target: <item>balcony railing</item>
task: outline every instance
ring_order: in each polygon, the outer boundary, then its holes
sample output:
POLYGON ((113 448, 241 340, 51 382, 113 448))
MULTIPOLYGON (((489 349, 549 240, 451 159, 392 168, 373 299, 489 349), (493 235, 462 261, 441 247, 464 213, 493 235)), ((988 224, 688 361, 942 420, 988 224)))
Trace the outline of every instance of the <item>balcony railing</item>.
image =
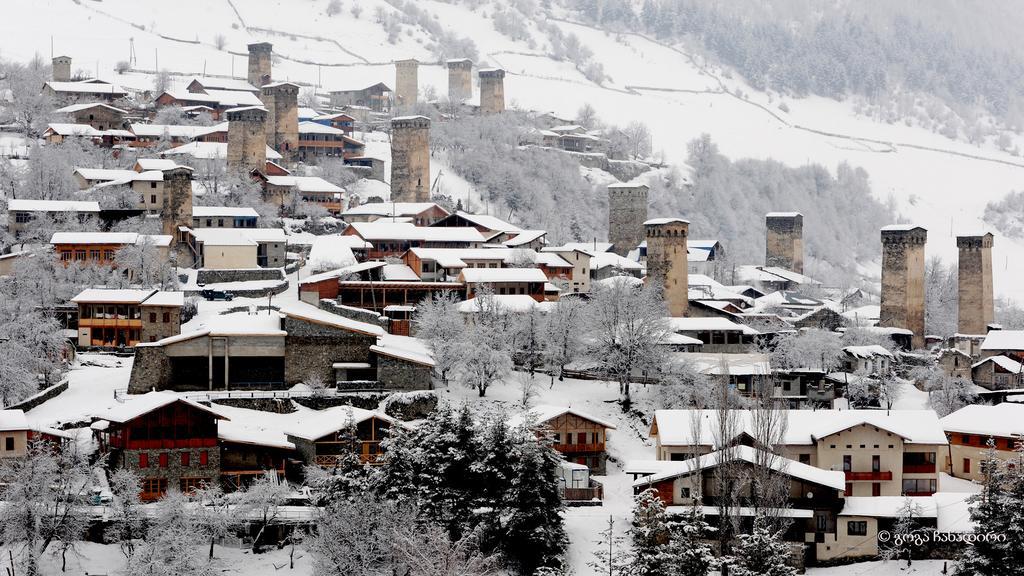
POLYGON ((847 482, 860 481, 892 481, 892 471, 862 472, 845 471, 845 478, 847 482))
POLYGON ((558 452, 565 453, 603 452, 605 449, 605 443, 593 443, 591 444, 556 444, 553 446, 558 452))
POLYGON ((936 463, 922 463, 920 464, 903 464, 903 473, 936 473, 936 463))
POLYGON ((603 500, 603 486, 599 485, 595 485, 587 488, 563 488, 563 500, 568 501, 580 501, 603 500))

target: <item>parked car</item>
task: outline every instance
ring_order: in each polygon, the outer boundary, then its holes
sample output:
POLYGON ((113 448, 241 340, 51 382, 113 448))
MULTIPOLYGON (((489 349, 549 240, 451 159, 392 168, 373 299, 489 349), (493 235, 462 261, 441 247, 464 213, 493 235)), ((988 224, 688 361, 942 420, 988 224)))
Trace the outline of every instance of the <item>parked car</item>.
POLYGON ((233 300, 233 294, 224 291, 209 289, 205 289, 200 292, 200 295, 209 301, 218 300, 229 301, 233 300))

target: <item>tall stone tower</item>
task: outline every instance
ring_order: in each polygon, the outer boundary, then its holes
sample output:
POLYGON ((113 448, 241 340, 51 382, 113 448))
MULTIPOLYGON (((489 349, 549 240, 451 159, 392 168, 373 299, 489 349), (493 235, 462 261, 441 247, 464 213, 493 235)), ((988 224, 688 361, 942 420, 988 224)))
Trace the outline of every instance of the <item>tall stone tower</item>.
POLYGON ((647 283, 653 282, 662 286, 665 301, 671 317, 681 317, 686 314, 688 307, 688 266, 687 253, 688 221, 680 218, 657 218, 648 220, 643 223, 647 245, 647 283))
POLYGON ((266 146, 267 140, 266 125, 268 113, 263 106, 248 106, 226 110, 228 129, 227 162, 229 168, 247 171, 254 169, 262 171, 266 169, 266 146))
POLYGON ((285 159, 290 159, 297 153, 298 143, 298 94, 300 87, 296 84, 284 82, 266 84, 262 87, 260 97, 267 111, 266 126, 267 145, 281 154, 285 159))
POLYGON ((249 83, 258 88, 270 82, 272 77, 272 59, 273 49, 271 43, 264 42, 248 44, 248 74, 247 78, 249 83))
POLYGON ((993 234, 988 233, 981 235, 957 236, 957 245, 959 253, 958 264, 958 333, 979 335, 987 333, 987 326, 994 321, 993 281, 992 276, 992 258, 993 234))
POLYGON ((925 294, 924 287, 926 228, 912 225, 894 225, 881 228, 881 239, 883 247, 881 307, 878 326, 908 329, 913 332, 912 343, 913 348, 918 349, 924 347, 925 323, 925 294))
POLYGON ((480 96, 480 112, 484 114, 490 114, 503 112, 505 108, 504 81, 505 71, 501 69, 483 69, 478 72, 479 76, 480 96))
POLYGON ((620 256, 624 256, 644 241, 644 223, 647 219, 648 213, 648 186, 641 184, 636 185, 616 183, 608 186, 608 194, 609 204, 608 237, 613 246, 613 251, 620 256))
POLYGON ((52 59, 52 80, 56 82, 66 82, 71 81, 71 69, 72 59, 68 56, 57 56, 52 59))
POLYGON ((391 119, 391 200, 395 202, 430 202, 430 162, 429 141, 430 119, 423 116, 405 116, 391 119))
POLYGON ((177 166, 163 172, 163 201, 161 213, 162 234, 179 238, 178 230, 180 226, 192 227, 192 219, 193 199, 191 183, 192 179, 192 169, 184 166, 177 166))
POLYGON ((395 61, 396 77, 395 88, 395 103, 400 109, 409 107, 417 102, 418 90, 418 61, 414 59, 403 60, 395 61))
POLYGON ((802 274, 803 270, 803 253, 802 232, 803 216, 798 212, 773 212, 766 215, 766 266, 779 267, 802 274))
POLYGON ((447 61, 448 73, 448 94, 449 100, 453 103, 460 103, 470 98, 472 94, 472 61, 468 59, 455 59, 447 61))

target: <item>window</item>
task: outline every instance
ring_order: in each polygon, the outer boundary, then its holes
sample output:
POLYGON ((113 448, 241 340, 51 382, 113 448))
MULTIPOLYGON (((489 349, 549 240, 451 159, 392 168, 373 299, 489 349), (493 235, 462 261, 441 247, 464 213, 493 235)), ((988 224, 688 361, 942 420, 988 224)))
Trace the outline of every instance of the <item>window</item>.
POLYGON ((799 454, 798 458, 800 463, 810 465, 810 456, 812 455, 804 453, 806 454, 799 454))
POLYGON ((691 491, 690 487, 684 487, 686 486, 682 487, 681 486, 680 494, 682 499, 689 499, 691 496, 691 491))
POLYGON ((880 472, 880 455, 872 455, 872 472, 880 472))
POLYGON ((848 472, 852 471, 852 455, 843 455, 843 471, 848 472))
POLYGON ((148 453, 139 453, 139 468, 148 468, 149 464, 148 453))
POLYGON ((16 223, 27 223, 31 221, 32 217, 30 213, 26 212, 16 212, 15 219, 16 223))
POLYGON ((184 467, 190 466, 191 456, 189 452, 183 452, 180 454, 181 464, 184 467))
POLYGON ((936 479, 904 479, 902 483, 902 492, 907 495, 916 494, 930 494, 935 492, 936 486, 936 479))
POLYGON ((164 312, 162 318, 163 323, 170 323, 171 319, 170 318, 170 312, 164 312))
POLYGON ((161 495, 167 492, 167 479, 163 478, 146 478, 141 481, 141 492, 148 494, 161 495))
POLYGON ((159 467, 162 468, 167 468, 168 466, 168 454, 166 453, 163 453, 159 454, 159 467))
POLYGON ((968 458, 964 458, 963 461, 963 473, 968 474, 971 472, 971 460, 968 458))
POLYGON ((151 189, 155 189, 157 188, 157 184, 155 181, 151 181, 150 184, 151 189))
POLYGON ((15 448, 15 438, 10 436, 5 438, 5 451, 13 451, 15 448))
POLYGON ((847 524, 847 531, 849 536, 867 536, 867 521, 849 521, 847 524))
POLYGON ((846 496, 852 496, 853 494, 853 484, 848 482, 845 484, 845 488, 844 491, 846 496))
POLYGON ((207 485, 210 480, 206 478, 182 478, 179 482, 181 492, 184 494, 188 494, 192 493, 198 489, 201 489, 207 485))
POLYGON ((204 450, 200 452, 200 466, 207 466, 208 464, 208 451, 204 450))
POLYGON ((823 514, 817 514, 816 517, 816 527, 817 531, 822 532, 827 529, 827 517, 823 514))
POLYGON ((152 204, 156 204, 156 196, 155 194, 151 194, 150 199, 150 203, 152 204))
POLYGON ((156 323, 156 313, 154 312, 150 312, 149 317, 149 322, 152 323, 156 323))

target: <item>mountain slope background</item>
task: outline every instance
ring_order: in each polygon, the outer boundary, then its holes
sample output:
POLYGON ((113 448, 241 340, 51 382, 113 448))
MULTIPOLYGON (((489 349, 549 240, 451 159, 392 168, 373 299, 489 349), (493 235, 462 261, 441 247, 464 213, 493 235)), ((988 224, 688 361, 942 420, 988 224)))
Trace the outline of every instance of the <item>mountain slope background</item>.
MULTIPOLYGON (((720 153, 731 160, 770 159, 792 168, 821 163, 835 178, 846 166, 866 172, 872 195, 904 220, 929 228, 928 254, 956 263, 955 235, 985 230, 984 208, 1024 185, 1024 161, 1012 152, 1024 147, 1013 129, 1013 115, 981 102, 975 124, 988 122, 982 138, 959 129, 943 133, 942 114, 966 115, 968 107, 948 95, 905 89, 902 112, 893 115, 890 103, 853 92, 829 95, 791 89, 762 77, 746 81, 739 66, 697 36, 628 33, 617 22, 593 16, 594 4, 521 1, 511 3, 380 0, 180 0, 174 3, 142 3, 131 0, 8 0, 0 27, 3 58, 27 61, 36 55, 67 54, 74 58, 74 68, 137 88, 152 88, 152 72, 164 69, 180 74, 245 75, 245 44, 266 39, 276 46, 275 77, 329 90, 394 81, 393 60, 413 57, 421 60, 420 85, 425 94, 446 94, 447 76, 443 58, 470 56, 480 65, 506 68, 506 95, 509 105, 571 118, 588 102, 604 121, 622 126, 636 119, 650 126, 656 157, 687 172, 688 143, 708 133, 720 153), (119 75, 113 71, 124 60, 134 71, 119 75)), ((971 50, 1011 50, 1018 38, 999 45, 998 39, 1021 15, 1004 13, 997 2, 972 17, 964 7, 950 10, 964 25, 951 28, 949 42, 972 41, 971 50), (976 42, 991 30, 989 46, 976 42)), ((1010 261, 1024 246, 1021 241, 998 234, 994 251, 996 293, 1024 299, 1024 273, 1010 261)), ((783 24, 792 29, 813 24, 815 13, 804 0, 750 2, 750 21, 783 24)), ((713 192, 653 209, 674 209, 695 220, 717 197, 713 192)), ((850 258, 867 277, 878 277, 878 258, 852 248, 850 258)), ((957 22, 949 17, 937 23, 922 2, 906 11, 921 15, 920 25, 940 30, 957 22)), ((749 206, 733 204, 737 214, 764 208, 756 188, 743 191, 752 197, 749 206)), ((847 220, 859 230, 860 213, 838 214, 830 227, 847 220)), ((835 9, 871 13, 857 3, 835 2, 835 9)), ((863 232, 864 246, 878 246, 877 233, 863 232)), ((641 19, 643 2, 627 6, 641 19)), ((780 205, 775 210, 807 209, 780 205)))

